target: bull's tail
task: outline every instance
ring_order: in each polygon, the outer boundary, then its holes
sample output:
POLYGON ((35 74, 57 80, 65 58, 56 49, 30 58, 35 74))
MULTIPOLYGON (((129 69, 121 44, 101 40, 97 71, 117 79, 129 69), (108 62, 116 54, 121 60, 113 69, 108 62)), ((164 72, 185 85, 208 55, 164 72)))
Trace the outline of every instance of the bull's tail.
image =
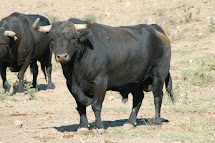
POLYGON ((46 70, 46 66, 45 65, 41 63, 41 69, 45 77, 46 83, 47 81, 47 77, 46 70))
POLYGON ((165 80, 165 83, 166 89, 173 103, 175 103, 175 99, 173 94, 172 85, 172 81, 170 73, 169 73, 165 80))

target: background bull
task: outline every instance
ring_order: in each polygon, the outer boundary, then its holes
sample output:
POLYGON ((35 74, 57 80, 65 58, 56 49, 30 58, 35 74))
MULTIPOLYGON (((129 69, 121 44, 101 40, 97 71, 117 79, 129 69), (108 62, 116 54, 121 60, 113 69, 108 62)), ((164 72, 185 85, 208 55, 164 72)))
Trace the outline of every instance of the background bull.
POLYGON ((1 20, 0 25, 0 71, 3 82, 3 86, 6 91, 12 92, 12 87, 8 82, 6 78, 6 68, 9 67, 12 72, 19 72, 18 75, 19 82, 18 87, 18 93, 23 93, 23 82, 24 74, 29 64, 31 69, 33 73, 33 87, 36 88, 36 83, 38 72, 37 60, 41 62, 41 66, 46 78, 46 71, 48 74, 48 84, 47 88, 53 90, 54 86, 51 81, 51 71, 52 67, 51 62, 52 53, 49 47, 49 40, 47 34, 35 32, 31 27, 32 24, 38 16, 41 20, 39 23, 40 26, 50 24, 48 20, 44 17, 39 15, 26 15, 18 13, 14 13, 9 16, 1 20))
POLYGON ((103 126, 100 115, 101 115, 102 104, 107 90, 119 91, 126 99, 129 93, 132 93, 133 97, 133 108, 129 118, 123 126, 129 128, 134 126, 136 122, 136 117, 143 100, 144 96, 143 90, 148 91, 152 90, 154 96, 155 112, 155 118, 158 123, 162 122, 160 116, 160 112, 163 95, 163 88, 164 82, 170 96, 173 101, 172 86, 172 80, 169 72, 170 68, 171 49, 170 42, 161 28, 156 25, 142 25, 118 27, 112 27, 95 23, 93 24, 90 20, 88 24, 74 24, 72 18, 68 21, 54 23, 53 25, 43 26, 37 26, 38 18, 33 25, 34 29, 40 32, 49 32, 50 40, 50 44, 54 51, 56 60, 61 63, 64 75, 66 79, 67 87, 75 99, 78 107, 77 107, 80 117, 80 127, 78 131, 88 130, 88 122, 86 114, 86 106, 92 104, 92 108, 95 114, 95 130, 101 133, 104 132, 103 126))

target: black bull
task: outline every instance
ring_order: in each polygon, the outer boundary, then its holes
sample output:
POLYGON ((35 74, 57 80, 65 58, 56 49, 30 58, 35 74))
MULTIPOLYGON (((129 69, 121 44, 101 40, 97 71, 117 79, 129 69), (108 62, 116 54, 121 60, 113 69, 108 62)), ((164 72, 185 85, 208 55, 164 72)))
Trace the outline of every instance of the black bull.
POLYGON ((8 82, 6 78, 6 68, 9 67, 12 72, 19 72, 18 75, 19 82, 18 87, 18 93, 23 93, 23 82, 24 74, 26 70, 29 65, 33 73, 33 87, 36 88, 36 83, 38 72, 37 60, 41 62, 41 66, 46 78, 46 71, 48 74, 48 84, 47 88, 53 90, 54 86, 51 81, 51 59, 52 55, 51 51, 49 47, 49 40, 47 34, 41 33, 36 32, 31 28, 34 21, 39 17, 41 20, 39 25, 45 25, 49 24, 49 20, 44 17, 39 15, 26 15, 19 13, 14 13, 9 16, 5 18, 0 21, 0 71, 3 82, 3 86, 6 91, 11 91, 12 94, 12 88, 8 82))
POLYGON ((54 52, 56 60, 61 63, 64 75, 66 79, 67 87, 76 100, 77 105, 77 109, 80 115, 80 131, 88 128, 88 122, 86 114, 86 106, 92 104, 92 108, 95 114, 95 128, 102 132, 103 131, 103 126, 100 115, 102 108, 102 104, 107 90, 119 91, 123 97, 127 98, 128 94, 132 92, 133 98, 133 107, 130 116, 125 125, 134 125, 136 121, 136 117, 144 96, 143 90, 148 91, 152 90, 154 96, 155 112, 156 110, 155 117, 156 121, 161 122, 160 113, 163 95, 163 85, 166 84, 166 88, 173 101, 172 86, 172 80, 169 72, 170 68, 171 49, 170 42, 161 28, 157 25, 138 25, 134 26, 112 27, 91 22, 83 28, 83 24, 78 28, 77 20, 70 19, 69 21, 59 22, 49 25, 48 30, 40 30, 44 27, 37 27, 35 22, 33 28, 38 31, 43 32, 49 32, 50 40, 50 44, 54 52))

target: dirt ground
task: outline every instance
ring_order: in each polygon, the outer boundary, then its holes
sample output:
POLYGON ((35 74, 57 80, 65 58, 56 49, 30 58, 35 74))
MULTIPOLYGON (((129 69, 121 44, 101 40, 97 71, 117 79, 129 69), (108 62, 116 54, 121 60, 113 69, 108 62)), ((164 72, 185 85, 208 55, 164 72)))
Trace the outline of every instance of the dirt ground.
MULTIPOLYGON (((122 129, 123 124, 129 116, 132 105, 132 96, 129 96, 129 100, 127 104, 122 104, 120 95, 116 92, 108 91, 103 106, 102 119, 106 129, 105 133, 102 135, 93 134, 92 131, 82 134, 76 132, 79 122, 79 116, 76 110, 76 103, 66 87, 65 80, 60 65, 53 60, 53 69, 52 80, 56 87, 53 92, 49 92, 45 91, 46 82, 41 71, 39 72, 38 81, 38 91, 34 100, 29 100, 29 95, 21 96, 13 96, 4 101, 0 101, 0 143, 30 143, 51 142, 62 143, 66 142, 83 143, 99 142, 111 143, 124 142, 122 143, 139 142, 215 142, 215 79, 213 74, 210 82, 206 82, 201 85, 192 84, 195 79, 185 80, 184 72, 194 69, 200 65, 196 61, 209 57, 210 62, 215 63, 215 0, 173 0, 169 1, 153 0, 77 0, 18 0, 2 0, 0 3, 0 19, 4 18, 14 12, 18 12, 28 14, 40 14, 46 16, 51 21, 66 20, 72 17, 83 19, 87 16, 99 23, 113 26, 134 25, 142 23, 147 24, 157 23, 163 27, 171 42, 172 48, 171 71, 175 93, 177 100, 174 106, 165 95, 161 114, 162 118, 168 119, 171 122, 158 126, 150 125, 150 119, 154 117, 153 95, 150 93, 145 94, 145 98, 138 115, 138 123, 136 127, 128 131, 122 129)), ((87 113, 91 129, 93 128, 94 120, 94 116, 91 107, 87 107, 87 113)), ((17 73, 8 72, 9 83, 13 84, 17 79, 17 73)), ((24 76, 27 81, 31 82, 32 76, 28 70, 24 76)), ((2 90, 2 81, 0 78, 0 90, 2 90)), ((215 71, 215 64, 211 64, 213 65, 215 71)), ((202 75, 206 74, 202 71, 202 75)))

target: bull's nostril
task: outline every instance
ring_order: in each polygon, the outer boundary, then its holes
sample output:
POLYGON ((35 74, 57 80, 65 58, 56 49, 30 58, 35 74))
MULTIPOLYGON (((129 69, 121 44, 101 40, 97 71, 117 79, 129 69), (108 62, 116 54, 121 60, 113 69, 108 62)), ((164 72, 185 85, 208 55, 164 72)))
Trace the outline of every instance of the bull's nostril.
POLYGON ((67 54, 63 57, 67 58, 67 54))
POLYGON ((61 56, 57 56, 58 60, 60 57, 61 56))

